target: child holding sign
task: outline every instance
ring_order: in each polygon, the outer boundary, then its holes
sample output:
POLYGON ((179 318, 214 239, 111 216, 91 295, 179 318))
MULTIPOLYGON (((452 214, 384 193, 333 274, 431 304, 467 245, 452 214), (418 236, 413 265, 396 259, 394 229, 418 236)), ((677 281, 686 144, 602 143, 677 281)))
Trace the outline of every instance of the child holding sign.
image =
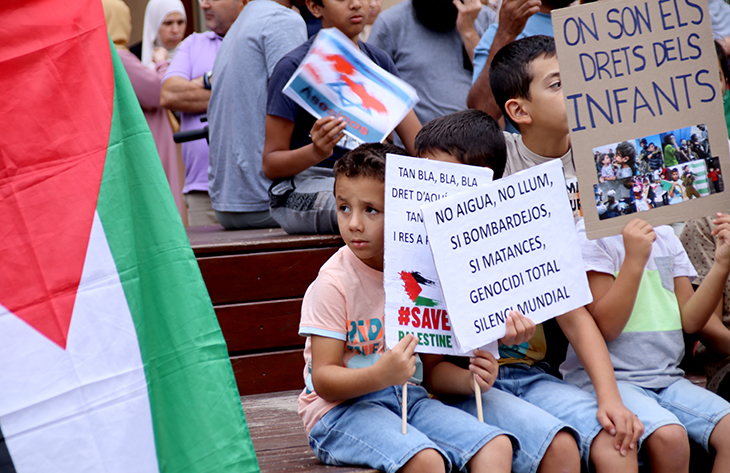
MULTIPOLYGON (((348 121, 343 117, 326 116, 317 120, 282 92, 283 88, 309 51, 315 36, 282 58, 274 70, 269 83, 263 159, 263 173, 270 179, 275 181, 269 191, 270 197, 271 215, 287 233, 333 233, 337 231, 337 222, 332 189, 333 179, 331 169, 336 160, 348 150, 341 146, 348 121)), ((360 0, 307 0, 307 7, 315 18, 321 19, 323 28, 336 27, 376 64, 395 76, 399 75, 394 63, 384 51, 372 45, 359 41, 359 36, 365 26, 369 11, 369 2, 360 0)), ((421 125, 412 109, 395 129, 406 149, 411 152, 414 138, 421 125)))
POLYGON ((509 473, 512 461, 512 440, 507 433, 477 420, 472 416, 430 398, 423 387, 409 383, 407 388, 408 426, 406 435, 401 434, 401 388, 416 372, 415 348, 419 340, 409 334, 390 350, 384 351, 383 212, 386 153, 405 154, 393 145, 365 144, 346 154, 335 164, 335 194, 340 232, 346 245, 323 265, 316 280, 309 286, 303 301, 299 334, 306 336, 304 376, 306 387, 299 397, 299 411, 309 435, 309 442, 318 458, 325 463, 335 465, 361 465, 385 471, 426 472, 447 472, 455 468, 461 471, 509 473))
MULTIPOLYGON (((583 309, 557 318, 569 339, 584 349, 586 362, 591 366, 601 393, 601 404, 597 404, 595 397, 548 374, 539 365, 546 353, 546 341, 542 326, 535 327, 533 322, 515 311, 507 320, 507 335, 501 341, 499 363, 488 351, 476 350, 471 358, 421 354, 424 364, 424 383, 429 390, 470 413, 477 414, 472 375, 482 388, 482 408, 485 422, 502 426, 520 439, 520 447, 512 466, 514 472, 580 472, 582 450, 588 460, 588 451, 597 471, 613 472, 638 470, 635 451, 628 455, 629 448, 637 439, 641 429, 637 419, 621 404, 610 363, 600 334, 589 314, 583 309), (614 443, 622 449, 621 456, 614 448, 614 443), (597 416, 608 430, 602 430, 597 416), (608 429, 615 435, 615 443, 608 429)), ((420 157, 467 164, 479 162, 472 156, 482 154, 481 165, 503 167, 502 135, 493 119, 482 112, 471 110, 447 115, 427 123, 416 137, 416 149, 420 157), (468 112, 472 118, 465 123, 464 118, 468 112)))
MULTIPOLYGON (((683 332, 694 333, 702 329, 722 298, 724 286, 730 272, 730 216, 719 214, 713 234, 717 236, 714 263, 695 294, 689 280, 697 275, 671 226, 654 227, 640 219, 631 220, 621 234, 594 240, 585 239, 584 226, 579 224, 579 232, 583 232, 582 251, 594 300, 588 307, 607 341, 622 398, 625 404, 639 415, 646 428, 642 441, 654 472, 687 472, 689 467, 689 447, 687 435, 709 451, 711 446, 716 453, 714 472, 729 470, 730 460, 730 403, 715 394, 688 381, 679 367, 684 351, 683 332)), ((585 373, 574 353, 570 350, 561 371, 569 382, 590 390, 585 373)))

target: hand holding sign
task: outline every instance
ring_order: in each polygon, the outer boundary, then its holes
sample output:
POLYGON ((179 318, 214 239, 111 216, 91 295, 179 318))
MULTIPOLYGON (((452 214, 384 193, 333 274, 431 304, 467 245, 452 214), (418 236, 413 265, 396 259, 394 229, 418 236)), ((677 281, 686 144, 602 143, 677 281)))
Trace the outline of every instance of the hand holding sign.
POLYGON ((447 197, 422 207, 423 219, 442 289, 449 311, 454 332, 462 349, 467 350, 480 347, 506 335, 508 315, 516 310, 538 323, 590 303, 591 296, 580 252, 575 251, 578 242, 560 159, 512 175, 490 184, 447 197))
POLYGON ((522 314, 518 311, 512 311, 507 318, 505 324, 505 336, 498 340, 499 342, 508 346, 521 344, 530 340, 535 335, 536 325, 532 320, 522 314))
POLYGON ((411 335, 407 335, 396 344, 392 349, 385 351, 375 364, 379 369, 381 374, 380 378, 385 386, 401 385, 407 382, 416 372, 416 362, 415 349, 419 339, 411 335))
POLYGON ((643 268, 647 261, 651 253, 652 245, 656 238, 656 235, 651 225, 637 217, 626 225, 622 233, 626 255, 625 260, 636 264, 639 268, 643 268))
POLYGON ((325 159, 332 155, 335 147, 344 135, 342 133, 346 125, 342 117, 337 118, 328 116, 319 119, 315 122, 310 132, 311 139, 316 153, 321 159, 325 159))

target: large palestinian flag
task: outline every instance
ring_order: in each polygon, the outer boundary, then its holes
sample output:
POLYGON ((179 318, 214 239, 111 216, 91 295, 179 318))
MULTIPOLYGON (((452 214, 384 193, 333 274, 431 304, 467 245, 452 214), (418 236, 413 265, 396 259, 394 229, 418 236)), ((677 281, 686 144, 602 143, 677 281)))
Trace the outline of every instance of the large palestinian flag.
POLYGON ((126 75, 107 34, 101 5, 98 0, 26 0, 0 2, 0 283, 0 472, 258 472, 258 468, 222 335, 174 203, 150 133, 126 75))

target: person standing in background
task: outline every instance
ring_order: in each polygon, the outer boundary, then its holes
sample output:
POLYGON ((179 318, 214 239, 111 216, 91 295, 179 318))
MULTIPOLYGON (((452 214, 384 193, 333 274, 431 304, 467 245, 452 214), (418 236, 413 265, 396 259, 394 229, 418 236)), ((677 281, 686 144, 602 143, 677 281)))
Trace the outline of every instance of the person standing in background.
POLYGON ((153 59, 153 54, 157 51, 164 59, 171 60, 174 56, 178 46, 183 39, 186 26, 186 17, 184 7, 180 0, 150 0, 146 7, 144 20, 142 48, 142 63, 150 69, 156 69, 156 65, 153 59))
POLYGON ((142 64, 140 60, 128 50, 127 45, 131 32, 131 14, 128 6, 121 0, 102 0, 106 23, 108 32, 116 48, 123 66, 129 78, 151 132, 174 198, 179 211, 182 216, 183 211, 177 166, 177 155, 173 139, 173 132, 165 109, 159 106, 161 81, 169 64, 164 51, 158 51, 152 58, 157 70, 152 70, 142 64))
MULTIPOLYGON (((160 100, 161 106, 181 113, 180 129, 184 131, 202 128, 201 117, 207 110, 211 94, 213 65, 224 37, 243 9, 248 0, 201 0, 200 6, 205 15, 207 31, 203 33, 193 33, 182 42, 163 79, 160 100)), ((209 146, 206 140, 202 139, 182 144, 182 158, 185 169, 185 179, 182 191, 184 202, 187 208, 189 226, 214 225, 218 224, 211 202, 208 182, 209 146)))

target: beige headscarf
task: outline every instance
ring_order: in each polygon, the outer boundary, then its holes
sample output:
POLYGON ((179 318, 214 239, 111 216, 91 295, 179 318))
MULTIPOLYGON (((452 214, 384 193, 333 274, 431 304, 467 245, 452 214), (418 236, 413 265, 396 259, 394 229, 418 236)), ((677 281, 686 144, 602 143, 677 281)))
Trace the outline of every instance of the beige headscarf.
POLYGON ((102 4, 104 12, 108 32, 113 42, 117 49, 127 49, 127 45, 131 34, 132 27, 130 10, 126 3, 121 0, 102 0, 102 4))

